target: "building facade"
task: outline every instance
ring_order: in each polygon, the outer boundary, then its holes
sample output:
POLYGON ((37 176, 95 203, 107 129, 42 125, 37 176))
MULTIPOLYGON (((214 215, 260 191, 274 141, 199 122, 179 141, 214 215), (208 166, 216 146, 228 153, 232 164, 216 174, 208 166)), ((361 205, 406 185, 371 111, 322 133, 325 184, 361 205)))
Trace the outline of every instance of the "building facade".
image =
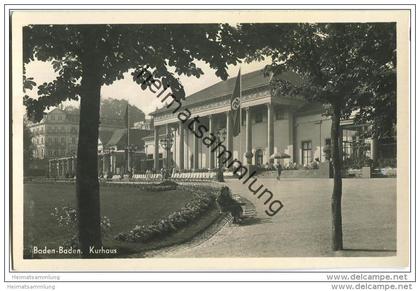
MULTIPOLYGON (((36 159, 43 159, 58 158, 77 155, 77 151, 79 124, 79 112, 64 110, 56 107, 55 109, 45 114, 42 120, 37 123, 29 123, 28 126, 32 134, 32 142, 34 147, 33 156, 36 159)), ((107 119, 101 118, 99 132, 100 143, 106 144, 116 129, 124 128, 124 121, 122 120, 107 119)))
MULTIPOLYGON (((215 133, 221 130, 225 131, 226 135, 222 143, 232 154, 234 158, 246 164, 250 161, 251 165, 266 166, 274 161, 269 157, 276 153, 290 156, 282 163, 295 163, 301 165, 307 165, 316 160, 322 162, 326 160, 325 148, 331 145, 331 122, 330 118, 323 116, 324 109, 321 104, 309 103, 299 96, 280 96, 273 93, 269 85, 270 77, 264 75, 262 70, 242 75, 241 119, 240 135, 232 136, 232 126, 230 102, 230 98, 234 88, 235 78, 220 82, 191 95, 184 100, 180 109, 174 113, 175 106, 164 107, 152 113, 154 126, 154 136, 149 138, 145 141, 148 159, 154 158, 154 169, 159 170, 161 157, 166 158, 167 153, 160 148, 159 139, 169 133, 174 135, 174 143, 170 153, 175 167, 182 170, 214 169, 217 165, 217 152, 203 143, 185 123, 180 120, 178 115, 180 111, 187 108, 191 113, 190 119, 199 118, 201 124, 207 127, 209 133, 215 133), (248 161, 247 156, 253 157, 248 161)), ((359 130, 347 125, 342 132, 345 142, 351 142, 357 138, 359 130)), ((294 73, 282 73, 281 78, 297 85, 301 79, 294 73)), ((375 142, 367 140, 369 147, 367 154, 375 158, 375 142)))
MULTIPOLYGON (((270 80, 261 70, 242 75, 240 134, 233 137, 230 100, 236 79, 232 78, 204 89, 186 98, 178 108, 173 105, 166 106, 151 113, 152 120, 135 124, 129 131, 130 140, 128 148, 127 130, 121 121, 107 122, 101 121, 100 136, 98 143, 98 172, 100 176, 106 177, 136 173, 143 173, 149 169, 158 172, 163 168, 174 168, 185 171, 213 170, 218 167, 220 151, 214 151, 215 147, 206 145, 196 134, 198 126, 205 126, 208 130, 204 136, 216 135, 220 138, 219 142, 239 161, 244 165, 250 164, 259 167, 270 167, 274 161, 271 157, 275 154, 287 157, 281 160, 284 166, 297 165, 303 167, 310 166, 315 161, 321 163, 329 159, 329 150, 331 143, 331 119, 322 114, 326 111, 322 104, 310 103, 298 96, 282 96, 274 94, 270 87, 270 80), (189 111, 188 121, 180 121, 179 113, 189 111), (193 119, 200 120, 191 127, 193 119)), ((40 139, 38 153, 42 150, 49 155, 49 177, 74 176, 76 159, 77 131, 77 123, 62 110, 56 108, 41 122, 30 129, 36 133, 33 138, 40 139), (49 147, 49 140, 56 141, 61 146, 49 147)), ((395 138, 391 138, 384 147, 378 140, 367 137, 364 133, 369 125, 355 125, 351 119, 342 121, 340 133, 342 144, 341 149, 344 161, 361 158, 369 158, 375 161, 378 157, 395 159, 396 154, 395 138)), ((299 86, 300 79, 296 74, 284 73, 281 77, 299 86)))

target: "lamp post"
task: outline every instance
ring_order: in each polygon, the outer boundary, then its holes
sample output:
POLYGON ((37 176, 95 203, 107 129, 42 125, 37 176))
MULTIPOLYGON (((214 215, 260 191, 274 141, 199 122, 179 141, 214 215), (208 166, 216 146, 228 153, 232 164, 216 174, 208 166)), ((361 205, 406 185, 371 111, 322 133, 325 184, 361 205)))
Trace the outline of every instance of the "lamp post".
MULTIPOLYGON (((217 180, 220 182, 224 182, 223 171, 223 165, 221 159, 222 158, 220 155, 221 151, 219 146, 218 148, 218 165, 217 180)), ((218 144, 220 144, 224 142, 226 138, 226 130, 224 127, 223 129, 219 129, 216 133, 217 140, 218 144)))
POLYGON ((171 128, 169 128, 168 132, 164 138, 160 139, 160 141, 159 141, 161 146, 166 152, 166 164, 165 162, 166 173, 169 173, 170 165, 170 151, 174 143, 174 134, 171 128))
POLYGON ((142 164, 144 165, 141 168, 142 171, 147 171, 149 166, 148 155, 148 145, 146 144, 144 144, 144 154, 145 154, 143 158, 144 160, 142 164))

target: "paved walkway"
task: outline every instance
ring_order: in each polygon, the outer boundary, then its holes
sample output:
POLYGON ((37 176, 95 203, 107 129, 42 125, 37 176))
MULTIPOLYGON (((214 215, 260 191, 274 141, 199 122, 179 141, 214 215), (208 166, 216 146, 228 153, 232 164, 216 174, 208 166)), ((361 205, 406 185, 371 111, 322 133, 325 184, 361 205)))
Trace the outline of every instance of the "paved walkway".
POLYGON ((272 257, 295 256, 386 256, 395 255, 396 243, 396 179, 343 179, 343 212, 344 246, 346 250, 338 253, 330 252, 331 223, 330 218, 330 199, 333 183, 331 179, 294 179, 290 178, 279 181, 272 179, 259 179, 258 182, 263 184, 274 193, 273 199, 279 199, 285 206, 272 218, 265 213, 268 204, 264 206, 264 200, 259 199, 248 190, 248 186, 235 179, 228 180, 227 184, 235 194, 239 194, 253 203, 257 211, 257 216, 240 226, 232 225, 227 225, 211 238, 198 246, 179 248, 175 250, 161 252, 156 256, 167 257, 272 257))

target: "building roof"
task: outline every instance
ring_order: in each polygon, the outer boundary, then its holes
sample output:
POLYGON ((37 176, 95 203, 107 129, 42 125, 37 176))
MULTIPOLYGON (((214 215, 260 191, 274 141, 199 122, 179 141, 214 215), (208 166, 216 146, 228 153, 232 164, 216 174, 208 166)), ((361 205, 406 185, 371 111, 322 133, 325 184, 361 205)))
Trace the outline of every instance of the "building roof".
MULTIPOLYGON (((154 133, 152 132, 148 134, 143 137, 143 140, 154 140, 154 133)), ((165 133, 160 133, 158 137, 159 139, 165 137, 165 133)))
POLYGON ((109 130, 101 130, 101 128, 99 128, 99 137, 103 145, 106 145, 110 140, 113 135, 114 132, 109 130))
MULTIPOLYGON (((186 99, 182 101, 183 106, 188 105, 194 105, 199 103, 206 102, 219 98, 224 97, 228 98, 233 92, 237 77, 236 76, 223 81, 221 81, 213 85, 203 89, 186 97, 186 99)), ((264 75, 264 69, 259 70, 255 71, 242 75, 242 81, 241 79, 242 92, 244 92, 253 89, 265 87, 270 84, 270 77, 264 75)), ((300 79, 298 75, 292 72, 285 72, 280 75, 282 79, 289 81, 295 84, 300 82, 300 79)), ((163 107, 158 109, 150 114, 151 115, 162 112, 168 111, 167 107, 163 107)))
MULTIPOLYGON (((106 144, 106 148, 107 147, 113 146, 122 147, 126 146, 127 138, 127 129, 116 129, 109 140, 106 144)), ((143 144, 143 138, 150 133, 150 130, 147 130, 130 128, 130 144, 141 145, 143 144)))

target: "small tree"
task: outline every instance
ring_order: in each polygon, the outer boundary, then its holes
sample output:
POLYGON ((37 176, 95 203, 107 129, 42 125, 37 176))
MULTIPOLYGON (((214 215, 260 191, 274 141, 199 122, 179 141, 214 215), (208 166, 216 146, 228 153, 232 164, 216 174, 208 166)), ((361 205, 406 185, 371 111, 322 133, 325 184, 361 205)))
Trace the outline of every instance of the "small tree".
POLYGON ((356 119, 365 122, 375 121, 376 128, 385 128, 395 122, 396 62, 396 29, 394 23, 337 23, 329 24, 242 25, 241 31, 244 42, 250 44, 246 48, 250 60, 264 56, 270 56, 273 62, 266 70, 274 73, 272 83, 275 93, 293 96, 299 95, 310 101, 316 101, 327 105, 329 109, 327 113, 332 118, 331 137, 331 156, 334 173, 334 185, 331 199, 332 215, 332 250, 343 250, 342 218, 341 211, 342 189, 342 156, 340 152, 340 121, 356 113, 356 119), (293 71, 302 77, 301 85, 295 85, 275 77, 284 71, 293 71), (269 39, 255 37, 267 31, 272 34, 269 39), (388 114, 388 120, 384 122, 388 114))
MULTIPOLYGON (((97 164, 97 147, 100 106, 100 91, 102 86, 111 84, 115 81, 124 78, 123 74, 132 69, 133 81, 142 82, 137 77, 140 69, 145 66, 152 68, 156 78, 161 78, 164 86, 169 87, 177 98, 185 98, 185 92, 177 77, 169 71, 170 66, 178 74, 200 77, 204 72, 195 64, 195 60, 201 60, 209 64, 219 77, 227 79, 226 67, 230 64, 236 64, 238 58, 231 54, 230 44, 234 44, 235 40, 230 37, 232 28, 227 25, 212 24, 194 25, 32 25, 23 28, 23 55, 25 64, 37 59, 51 62, 58 75, 57 79, 38 86, 38 98, 34 99, 24 96, 28 116, 35 121, 39 121, 45 109, 57 105, 66 99, 80 100, 80 115, 76 178, 76 186, 80 245, 84 256, 89 256, 89 246, 101 247, 99 191, 97 164), (227 43, 221 43, 222 38, 227 43)), ((31 79, 24 76, 24 88, 31 88, 37 85, 31 79)), ((142 84, 142 89, 146 88, 148 84, 142 84)))

